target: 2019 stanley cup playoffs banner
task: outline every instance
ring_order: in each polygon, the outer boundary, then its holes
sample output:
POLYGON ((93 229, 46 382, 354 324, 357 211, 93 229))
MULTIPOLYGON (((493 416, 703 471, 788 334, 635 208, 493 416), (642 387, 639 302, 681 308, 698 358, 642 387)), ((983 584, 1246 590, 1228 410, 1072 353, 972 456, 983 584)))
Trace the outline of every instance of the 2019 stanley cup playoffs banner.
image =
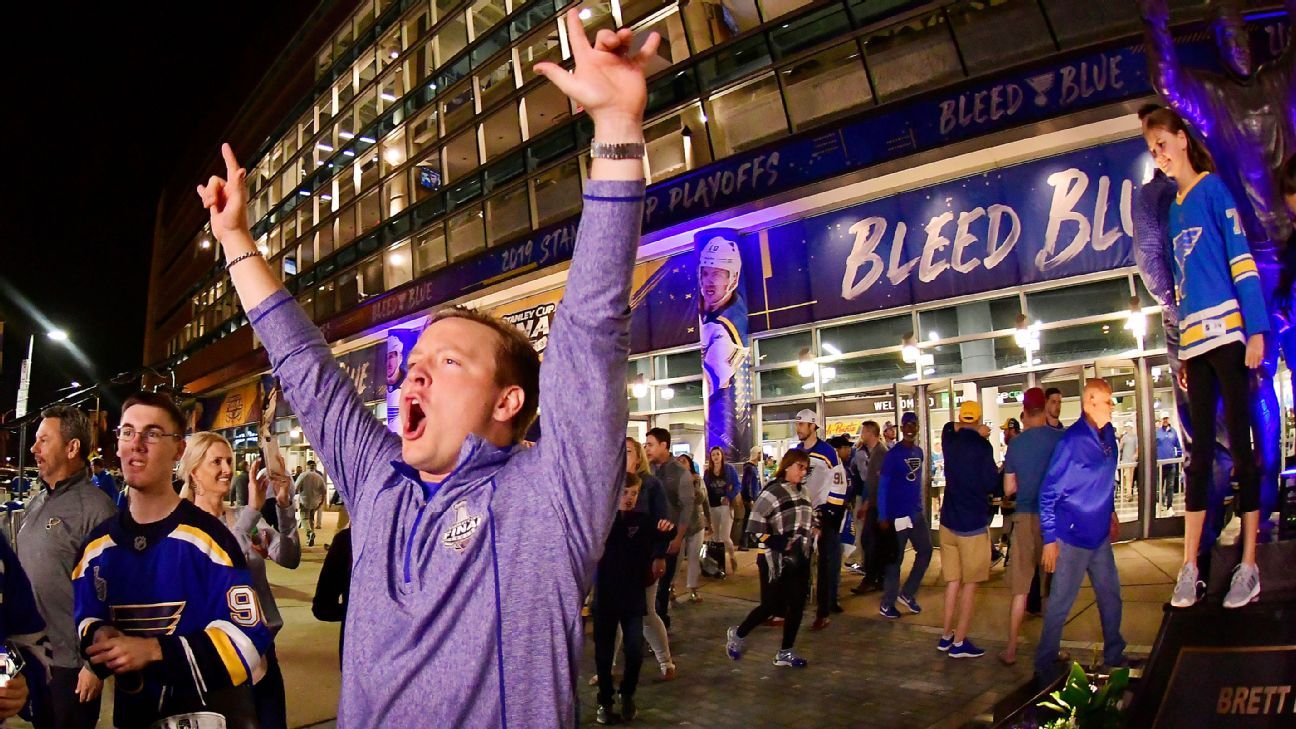
POLYGON ((710 229, 696 234, 698 297, 705 393, 707 398, 707 448, 721 446, 730 462, 742 462, 751 446, 751 402, 752 390, 747 306, 742 284, 742 262, 737 231, 729 229, 710 229))

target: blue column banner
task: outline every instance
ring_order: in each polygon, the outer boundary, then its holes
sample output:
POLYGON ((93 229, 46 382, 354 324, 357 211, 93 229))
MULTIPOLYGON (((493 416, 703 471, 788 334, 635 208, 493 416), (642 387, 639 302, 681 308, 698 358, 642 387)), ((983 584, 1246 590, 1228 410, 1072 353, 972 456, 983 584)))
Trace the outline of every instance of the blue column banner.
POLYGON ((416 329, 393 328, 388 330, 384 358, 384 386, 386 401, 386 421, 388 428, 394 432, 399 430, 399 402, 400 388, 405 377, 409 354, 417 341, 420 331, 416 329))
POLYGON ((751 410, 752 388, 750 347, 746 298, 741 284, 743 263, 740 253, 738 231, 718 228, 701 231, 695 235, 701 346, 707 407, 706 424, 708 449, 720 446, 730 462, 743 462, 751 445, 751 410))

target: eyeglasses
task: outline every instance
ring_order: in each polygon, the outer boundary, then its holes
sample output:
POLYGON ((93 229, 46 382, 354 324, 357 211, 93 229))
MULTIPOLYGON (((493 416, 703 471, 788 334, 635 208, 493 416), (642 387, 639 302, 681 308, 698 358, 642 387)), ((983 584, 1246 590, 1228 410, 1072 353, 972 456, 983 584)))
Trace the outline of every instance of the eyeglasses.
POLYGON ((183 434, 168 433, 156 428, 150 428, 142 431, 126 426, 115 428, 114 432, 120 442, 129 442, 134 440, 137 435, 141 436, 145 443, 152 445, 158 444, 165 438, 173 438, 178 440, 184 438, 183 434))

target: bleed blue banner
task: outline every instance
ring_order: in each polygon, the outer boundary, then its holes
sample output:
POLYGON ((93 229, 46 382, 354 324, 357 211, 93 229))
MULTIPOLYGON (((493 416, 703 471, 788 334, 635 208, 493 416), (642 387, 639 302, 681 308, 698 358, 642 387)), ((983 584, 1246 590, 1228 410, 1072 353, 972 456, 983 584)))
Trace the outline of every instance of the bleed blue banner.
POLYGON ((717 446, 722 449, 728 462, 738 463, 744 460, 752 444, 751 420, 752 378, 747 306, 742 283, 743 262, 739 250, 738 231, 718 228, 699 232, 695 237, 702 364, 707 405, 707 451, 717 446))
MULTIPOLYGON (((1151 170, 1144 142, 1136 138, 986 172, 795 221, 757 234, 744 234, 738 242, 751 332, 771 329, 1132 266, 1131 196, 1151 170)), ((694 252, 670 258, 649 283, 653 290, 636 295, 650 305, 635 307, 631 338, 637 352, 696 342, 698 336, 684 326, 693 305, 691 293, 699 290, 694 252)))

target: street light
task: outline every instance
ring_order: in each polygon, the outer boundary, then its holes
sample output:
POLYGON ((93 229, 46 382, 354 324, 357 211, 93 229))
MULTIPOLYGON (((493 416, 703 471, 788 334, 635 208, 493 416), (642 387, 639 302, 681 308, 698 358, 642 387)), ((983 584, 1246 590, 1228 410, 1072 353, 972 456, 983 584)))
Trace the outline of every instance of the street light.
POLYGON ((47 332, 47 337, 55 341, 63 342, 68 340, 68 335, 66 331, 59 329, 54 329, 47 332))

